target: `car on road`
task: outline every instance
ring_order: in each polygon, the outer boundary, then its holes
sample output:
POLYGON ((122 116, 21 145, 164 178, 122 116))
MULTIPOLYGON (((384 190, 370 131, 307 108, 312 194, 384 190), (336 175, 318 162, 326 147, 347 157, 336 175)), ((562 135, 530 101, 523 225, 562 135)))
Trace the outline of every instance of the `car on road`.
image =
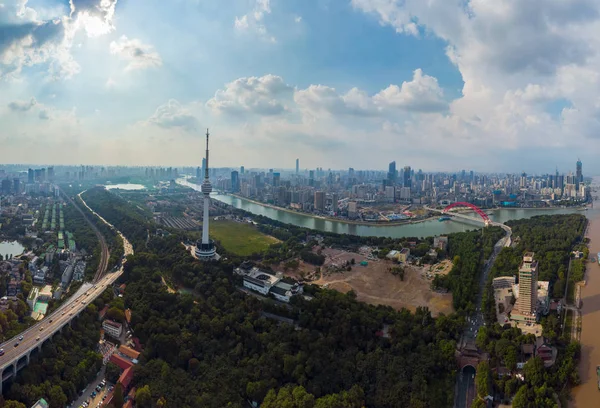
POLYGON ((40 327, 39 331, 43 331, 44 329, 43 325, 42 327, 40 327))
POLYGON ((36 339, 36 341, 39 341, 40 339, 39 335, 36 339))
POLYGON ((18 347, 19 346, 19 342, 16 342, 14 345, 14 347, 18 347))
POLYGON ((0 356, 4 355, 5 351, 4 353, 4 349, 0 349, 0 356))
POLYGON ((63 311, 61 314, 61 316, 64 316, 66 312, 63 311))
POLYGON ((53 321, 53 319, 51 319, 50 318, 49 323, 52 323, 53 321))
POLYGON ((22 341, 24 337, 22 335, 17 339, 20 341, 22 341))

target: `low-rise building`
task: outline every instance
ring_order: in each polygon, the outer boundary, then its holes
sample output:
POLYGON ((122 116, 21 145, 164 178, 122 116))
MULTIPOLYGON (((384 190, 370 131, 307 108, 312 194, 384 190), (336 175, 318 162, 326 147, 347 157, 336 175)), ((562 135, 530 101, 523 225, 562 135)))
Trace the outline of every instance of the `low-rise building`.
POLYGON ((45 399, 42 398, 36 402, 31 408, 49 408, 49 404, 48 403, 45 399))
POLYGON ((281 278, 260 270, 254 266, 248 273, 243 276, 243 283, 244 287, 255 291, 264 295, 267 295, 272 287, 278 282, 279 282, 281 278))
POLYGON ((115 322, 111 320, 107 319, 103 321, 102 326, 106 333, 115 338, 119 338, 121 336, 123 328, 121 323, 115 322))
POLYGON ((401 262, 402 262, 406 263, 410 254, 410 250, 407 248, 402 248, 399 252, 398 256, 398 260, 401 262))
POLYGON ((133 360, 135 360, 139 359, 140 352, 137 351, 127 346, 123 345, 120 345, 118 349, 119 352, 129 358, 133 360))
POLYGON ((446 236, 436 236, 438 237, 434 237, 434 239, 433 244, 434 248, 438 248, 442 250, 446 250, 448 245, 448 237, 446 236))

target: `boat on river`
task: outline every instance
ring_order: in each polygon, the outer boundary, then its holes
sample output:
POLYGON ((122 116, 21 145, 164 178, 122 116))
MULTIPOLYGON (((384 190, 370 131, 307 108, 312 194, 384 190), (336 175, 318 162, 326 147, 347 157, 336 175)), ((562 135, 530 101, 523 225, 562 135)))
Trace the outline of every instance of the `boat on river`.
POLYGON ((451 219, 451 217, 447 216, 443 216, 439 218, 438 221, 443 222, 441 221, 446 221, 451 219))

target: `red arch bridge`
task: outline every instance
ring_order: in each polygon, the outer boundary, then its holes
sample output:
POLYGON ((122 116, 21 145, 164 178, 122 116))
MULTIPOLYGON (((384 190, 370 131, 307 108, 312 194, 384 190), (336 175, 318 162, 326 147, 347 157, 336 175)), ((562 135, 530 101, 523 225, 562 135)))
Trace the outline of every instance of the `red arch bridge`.
POLYGON ((486 226, 491 222, 491 221, 488 215, 482 210, 478 207, 473 204, 466 202, 456 202, 449 205, 442 210, 442 213, 448 213, 451 209, 459 207, 466 207, 471 209, 480 216, 483 220, 486 226))

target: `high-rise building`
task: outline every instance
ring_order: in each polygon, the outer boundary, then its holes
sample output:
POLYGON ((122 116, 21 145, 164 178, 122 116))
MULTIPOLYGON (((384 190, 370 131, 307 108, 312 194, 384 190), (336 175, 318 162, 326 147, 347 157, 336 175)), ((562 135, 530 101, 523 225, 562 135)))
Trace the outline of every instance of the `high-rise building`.
POLYGON ((2 194, 9 195, 11 191, 11 181, 7 178, 8 179, 3 179, 1 183, 1 190, 2 194))
POLYGON ((582 168, 582 164, 581 160, 578 159, 577 163, 576 161, 576 184, 578 188, 579 186, 579 184, 583 182, 582 168))
POLYGON ((231 174, 231 191, 235 193, 240 191, 240 184, 239 175, 238 171, 232 171, 231 174))
POLYGON ((297 157, 296 161, 296 165, 295 170, 296 168, 296 173, 298 176, 299 172, 299 160, 297 157))
POLYGON ((410 166, 406 166, 404 167, 403 178, 403 186, 405 187, 409 187, 409 189, 412 185, 411 178, 411 168, 410 166))
POLYGON ((339 197, 337 193, 332 193, 332 198, 331 209, 332 211, 336 212, 338 211, 338 207, 339 197))
POLYGON ((54 168, 52 167, 48 167, 48 180, 50 181, 54 181, 54 168))
POLYGON ((397 175, 396 164, 395 160, 388 164, 388 171, 387 178, 390 182, 390 185, 393 185, 395 183, 397 175))
POLYGON ((198 183, 201 178, 203 173, 202 174, 202 170, 201 167, 197 167, 196 170, 196 179, 198 183))
POLYGON ((205 177, 201 189, 204 197, 203 200, 203 208, 202 237, 201 241, 197 242, 195 252, 196 257, 202 260, 217 260, 221 257, 216 253, 216 248, 213 241, 209 237, 209 220, 210 194, 212 191, 212 186, 209 179, 209 133, 207 128, 206 139, 206 154, 205 159, 203 162, 205 173, 204 172, 205 177))
POLYGON ((316 191, 315 193, 314 200, 314 204, 315 210, 322 211, 326 210, 325 209, 325 192, 323 191, 316 191))
POLYGON ((527 175, 524 171, 521 175, 520 180, 520 188, 526 188, 527 186, 527 175))
POLYGON ((246 167, 242 166, 240 168, 240 173, 241 175, 245 174, 245 168, 246 167))
POLYGON ((273 175, 273 179, 272 177, 273 183, 273 187, 279 187, 281 183, 281 176, 279 172, 274 172, 273 175))
POLYGON ((538 263, 534 259, 534 252, 529 252, 524 255, 523 260, 519 268, 519 296, 516 303, 516 307, 521 314, 525 316, 534 316, 537 308, 537 272, 538 263))
POLYGON ((14 178, 13 181, 13 194, 19 194, 21 191, 20 183, 20 179, 16 178, 14 178))
POLYGON ((33 184, 35 180, 34 177, 34 170, 30 168, 28 170, 28 182, 29 184, 33 184))

